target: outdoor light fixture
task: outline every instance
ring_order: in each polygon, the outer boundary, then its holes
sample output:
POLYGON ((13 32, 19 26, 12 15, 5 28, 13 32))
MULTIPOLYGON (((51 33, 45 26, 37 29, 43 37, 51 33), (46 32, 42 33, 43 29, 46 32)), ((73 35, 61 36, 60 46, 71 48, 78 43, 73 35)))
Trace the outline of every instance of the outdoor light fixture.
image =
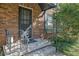
POLYGON ((42 17, 45 13, 45 11, 52 8, 56 8, 58 6, 54 3, 41 3, 37 4, 39 5, 42 11, 42 12, 41 16, 38 17, 42 17))
POLYGON ((57 7, 56 6, 56 4, 52 3, 39 3, 39 5, 42 11, 45 11, 49 9, 57 7))

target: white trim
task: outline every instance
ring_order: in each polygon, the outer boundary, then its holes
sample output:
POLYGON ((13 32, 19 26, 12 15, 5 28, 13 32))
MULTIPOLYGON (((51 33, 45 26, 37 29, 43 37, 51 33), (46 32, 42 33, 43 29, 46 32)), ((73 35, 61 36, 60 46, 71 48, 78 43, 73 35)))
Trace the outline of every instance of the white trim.
POLYGON ((28 7, 23 5, 19 5, 19 7, 21 7, 29 9, 33 11, 33 8, 28 7))

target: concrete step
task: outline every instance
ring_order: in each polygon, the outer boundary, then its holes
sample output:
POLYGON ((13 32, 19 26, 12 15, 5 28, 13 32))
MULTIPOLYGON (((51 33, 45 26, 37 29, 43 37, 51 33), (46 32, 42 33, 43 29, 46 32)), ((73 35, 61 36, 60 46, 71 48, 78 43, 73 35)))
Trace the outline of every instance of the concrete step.
POLYGON ((67 56, 58 51, 56 53, 56 48, 51 45, 44 47, 39 49, 26 54, 23 56, 67 56))
POLYGON ((51 46, 51 45, 44 47, 34 51, 26 54, 23 56, 50 56, 56 53, 56 48, 51 46))
POLYGON ((28 44, 28 46, 27 48, 27 44, 23 44, 19 41, 17 41, 17 42, 12 44, 11 51, 8 49, 7 45, 3 46, 4 48, 4 52, 6 56, 10 55, 13 56, 11 55, 15 56, 16 54, 16 57, 19 53, 19 55, 23 55, 31 52, 44 47, 52 44, 46 40, 41 40, 37 39, 37 42, 31 43, 28 44), (20 44, 21 44, 21 45, 20 46, 20 44))

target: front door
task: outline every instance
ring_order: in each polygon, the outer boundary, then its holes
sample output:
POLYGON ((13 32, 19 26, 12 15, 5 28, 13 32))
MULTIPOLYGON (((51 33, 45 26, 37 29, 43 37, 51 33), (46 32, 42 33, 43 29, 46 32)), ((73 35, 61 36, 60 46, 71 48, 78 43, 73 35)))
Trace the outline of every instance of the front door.
MULTIPOLYGON (((32 10, 26 9, 27 8, 20 7, 19 10, 19 30, 21 31, 25 31, 32 23, 32 10)), ((32 31, 32 28, 29 33, 29 37, 33 36, 31 35, 32 31)), ((20 35, 22 35, 21 33, 20 35)))

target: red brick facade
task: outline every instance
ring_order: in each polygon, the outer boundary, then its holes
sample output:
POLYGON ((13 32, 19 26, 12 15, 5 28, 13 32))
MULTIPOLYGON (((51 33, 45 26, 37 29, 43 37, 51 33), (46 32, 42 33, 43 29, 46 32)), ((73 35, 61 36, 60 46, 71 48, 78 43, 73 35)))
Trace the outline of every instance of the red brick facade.
POLYGON ((27 8, 32 10, 32 37, 35 38, 42 38, 40 37, 45 38, 43 37, 47 35, 46 33, 45 35, 44 26, 44 16, 40 18, 37 18, 41 12, 41 10, 38 4, 33 4, 35 3, 31 4, 33 3, 29 4, 28 3, 26 4, 0 4, 0 44, 4 44, 6 39, 5 32, 4 30, 7 29, 9 29, 13 31, 14 33, 14 35, 15 39, 19 39, 17 34, 16 34, 18 31, 18 23, 19 19, 18 16, 19 18, 18 12, 19 14, 19 7, 22 7, 27 8))

